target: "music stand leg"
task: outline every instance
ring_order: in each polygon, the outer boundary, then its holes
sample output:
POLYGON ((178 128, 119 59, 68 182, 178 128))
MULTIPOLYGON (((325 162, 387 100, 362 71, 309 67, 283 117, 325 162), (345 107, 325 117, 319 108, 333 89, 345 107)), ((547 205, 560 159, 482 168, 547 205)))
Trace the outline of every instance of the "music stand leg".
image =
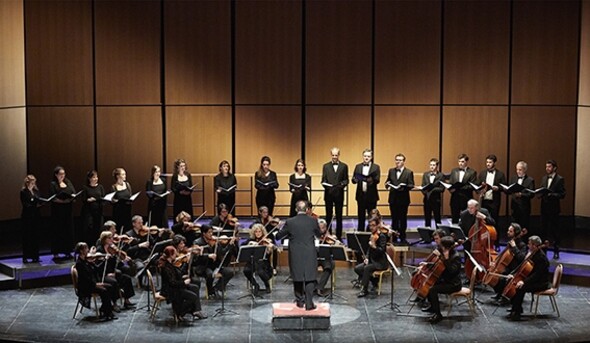
MULTIPOLYGON (((240 300, 244 298, 249 297, 254 304, 256 304, 256 296, 262 299, 264 298, 260 295, 255 295, 253 291, 252 290, 252 286, 251 284, 249 288, 248 286, 248 293, 237 298, 237 300, 240 300)), ((252 278, 255 282, 256 271, 256 267, 254 264, 254 258, 252 254, 251 258, 252 274, 252 278)))
POLYGON ((391 270, 391 285, 390 298, 390 302, 377 308, 377 312, 378 311, 384 308, 389 307, 390 310, 395 311, 401 314, 401 310, 398 304, 394 302, 394 270, 391 270))
POLYGON ((328 302, 329 300, 333 300, 334 296, 346 301, 349 299, 337 293, 333 290, 335 289, 334 282, 336 270, 336 264, 333 258, 333 256, 331 253, 330 257, 331 265, 335 266, 332 270, 330 278, 330 290, 329 294, 325 296, 322 300, 322 302, 328 302))
POLYGON ((223 287, 221 301, 221 308, 216 309, 213 318, 217 317, 219 315, 225 315, 227 314, 240 315, 236 312, 225 308, 225 297, 226 293, 225 291, 226 289, 223 275, 222 273, 221 280, 223 287))

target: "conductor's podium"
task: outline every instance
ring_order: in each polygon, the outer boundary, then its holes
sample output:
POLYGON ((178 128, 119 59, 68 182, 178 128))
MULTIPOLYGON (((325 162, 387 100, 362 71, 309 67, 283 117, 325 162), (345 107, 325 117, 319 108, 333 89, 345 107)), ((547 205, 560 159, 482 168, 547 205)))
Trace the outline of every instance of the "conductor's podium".
POLYGON ((330 319, 331 313, 329 303, 316 303, 317 308, 314 310, 307 311, 303 308, 297 307, 295 303, 273 303, 272 308, 272 322, 274 330, 315 330, 330 329, 330 319))

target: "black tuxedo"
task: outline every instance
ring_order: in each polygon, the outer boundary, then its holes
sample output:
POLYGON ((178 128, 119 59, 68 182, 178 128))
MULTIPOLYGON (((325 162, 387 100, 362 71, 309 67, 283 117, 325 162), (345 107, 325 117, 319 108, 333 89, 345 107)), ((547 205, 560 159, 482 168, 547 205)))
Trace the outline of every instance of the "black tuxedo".
POLYGON ((313 293, 315 286, 317 275, 317 252, 315 246, 315 238, 321 236, 321 234, 317 220, 303 213, 298 213, 295 217, 288 219, 283 227, 276 236, 277 241, 284 238, 289 238, 289 264, 290 274, 294 284, 294 292, 298 305, 305 303, 306 309, 311 309, 313 306, 313 293))
MULTIPOLYGON (((500 207, 501 205, 501 188, 499 185, 500 183, 505 184, 506 182, 505 174, 497 169, 495 169, 493 185, 490 186, 489 189, 493 186, 499 187, 497 191, 492 191, 492 199, 490 200, 485 199, 485 193, 482 193, 481 198, 481 207, 485 208, 489 210, 491 215, 495 221, 498 221, 500 207)), ((478 180, 479 184, 486 182, 487 174, 488 172, 487 169, 479 172, 478 180)))
MULTIPOLYGON (((459 224, 464 234, 468 238, 469 236, 469 231, 476 222, 476 216, 469 213, 468 209, 462 211, 460 215, 460 219, 459 224)), ((491 216, 488 210, 484 208, 480 208, 479 211, 486 216, 485 223, 492 226, 496 224, 495 220, 491 216)), ((471 244, 469 239, 463 245, 465 250, 470 251, 471 244)), ((490 242, 493 244, 495 242, 490 242)))
POLYGON ((541 239, 552 239, 555 250, 558 254, 561 240, 559 229, 560 201, 564 198, 566 194, 564 178, 561 175, 555 174, 552 181, 551 185, 548 187, 548 175, 546 175, 542 178, 541 187, 548 188, 549 190, 550 191, 541 197, 541 218, 542 228, 541 239))
POLYGON ((373 273, 378 270, 382 270, 387 269, 388 265, 386 254, 387 235, 380 233, 379 237, 375 243, 376 248, 369 248, 367 252, 368 264, 360 263, 354 269, 360 280, 362 288, 366 291, 368 289, 368 285, 371 280, 376 287, 377 280, 373 277, 373 273))
MULTIPOLYGON (((451 197, 450 202, 451 207, 452 223, 458 223, 460 214, 463 210, 467 208, 467 203, 473 196, 473 187, 468 183, 475 183, 477 180, 476 170, 466 167, 465 174, 461 182, 463 186, 451 193, 451 197)), ((460 170, 459 168, 454 168, 451 172, 449 179, 449 183, 452 184, 459 182, 460 170)))
POLYGON ((393 168, 389 169, 386 185, 388 183, 397 186, 404 182, 407 185, 398 189, 390 188, 388 200, 392 219, 392 223, 391 225, 393 230, 399 231, 400 235, 400 239, 403 243, 406 239, 407 217, 408 209, 410 202, 410 190, 415 186, 413 171, 404 167, 398 179, 397 176, 397 169, 393 168))
POLYGON ((352 183, 357 185, 356 194, 355 198, 357 202, 358 214, 358 222, 357 229, 362 230, 366 227, 365 224, 366 215, 372 210, 376 208, 377 203, 379 199, 379 195, 377 190, 377 186, 380 182, 380 166, 374 163, 370 163, 369 172, 367 176, 371 178, 367 181, 366 192, 363 192, 363 183, 362 179, 363 171, 363 163, 359 163, 355 167, 352 179, 352 183))
MULTIPOLYGON (((326 183, 332 185, 331 187, 324 185, 323 186, 325 190, 324 195, 326 210, 326 222, 331 223, 335 207, 336 223, 336 236, 340 239, 342 236, 342 213, 344 198, 344 189, 348 184, 348 166, 344 163, 340 161, 336 172, 331 161, 323 165, 322 172, 322 178, 321 180, 322 184, 326 183)), ((330 233, 332 232, 331 227, 329 227, 330 233)))
POLYGON ((549 262, 543 250, 539 250, 530 257, 530 258, 533 263, 533 268, 528 277, 524 279, 524 285, 516 290, 516 293, 511 300, 512 307, 512 311, 519 313, 523 313, 522 304, 526 293, 532 293, 549 289, 550 285, 548 281, 549 277, 549 262))
MULTIPOLYGON (((443 180, 444 175, 440 172, 436 172, 433 182, 436 186, 432 190, 426 191, 422 191, 424 196, 423 201, 424 207, 425 227, 431 227, 432 214, 434 214, 435 223, 440 225, 441 221, 441 197, 444 187, 438 182, 443 180)), ((422 181, 421 185, 424 187, 430 184, 430 171, 428 171, 423 174, 422 181)))
MULTIPOLYGON (((519 198, 515 194, 511 195, 511 212, 513 221, 521 225, 522 228, 526 228, 530 230, 531 198, 534 196, 528 192, 521 192, 519 198)), ((527 189, 534 190, 535 188, 535 182, 533 178, 526 175, 522 179, 522 186, 527 189)), ((510 178, 510 184, 518 183, 518 176, 516 175, 510 178)))

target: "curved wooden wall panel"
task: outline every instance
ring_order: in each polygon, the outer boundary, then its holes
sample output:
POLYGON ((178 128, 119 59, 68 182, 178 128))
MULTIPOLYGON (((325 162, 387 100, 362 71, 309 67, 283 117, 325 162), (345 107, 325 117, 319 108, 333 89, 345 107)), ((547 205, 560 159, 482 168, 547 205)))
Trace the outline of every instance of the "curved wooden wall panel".
POLYGON ((0 50, 2 55, 0 59, 0 108, 5 107, 25 106, 25 64, 23 20, 23 5, 22 1, 14 0, 8 1, 0 1, 0 50))
POLYGON ((7 196, 0 208, 0 219, 7 219, 16 218, 20 217, 21 207, 19 197, 19 192, 23 185, 24 178, 27 173, 27 154, 26 135, 22 134, 26 129, 26 117, 25 108, 13 108, 11 109, 0 109, 0 121, 3 123, 0 126, 0 146, 4 147, 0 152, 0 160, 6 162, 7 166, 4 170, 0 179, 0 187, 5 190, 7 196))

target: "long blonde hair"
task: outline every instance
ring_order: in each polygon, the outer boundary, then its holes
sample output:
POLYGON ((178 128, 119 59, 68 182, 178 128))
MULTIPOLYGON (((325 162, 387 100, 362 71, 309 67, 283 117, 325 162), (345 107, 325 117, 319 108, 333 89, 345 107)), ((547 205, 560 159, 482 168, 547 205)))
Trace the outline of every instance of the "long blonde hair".
POLYGON ((251 239, 256 239, 255 232, 260 229, 262 233, 262 237, 263 239, 266 235, 267 237, 267 231, 263 225, 259 223, 255 223, 250 230, 249 235, 251 239))

